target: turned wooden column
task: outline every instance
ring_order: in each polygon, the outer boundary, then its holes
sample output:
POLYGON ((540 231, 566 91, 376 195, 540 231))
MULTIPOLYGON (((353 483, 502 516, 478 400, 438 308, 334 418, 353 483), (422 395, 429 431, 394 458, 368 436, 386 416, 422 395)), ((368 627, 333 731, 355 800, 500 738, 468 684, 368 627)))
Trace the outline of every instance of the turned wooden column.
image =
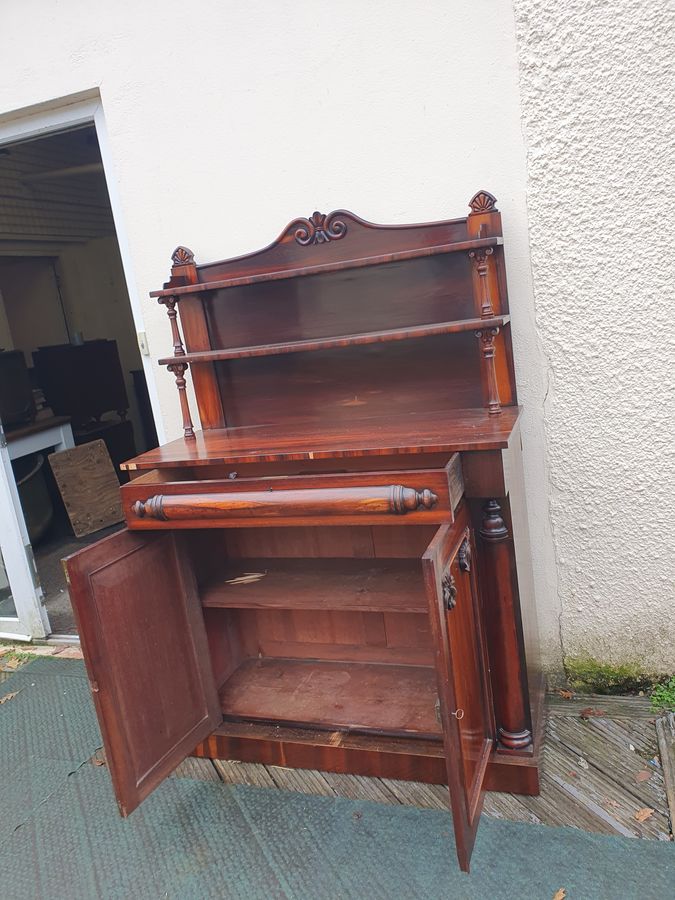
POLYGON ((490 499, 483 506, 480 533, 483 578, 481 585, 484 601, 485 624, 491 667, 498 753, 532 753, 532 728, 527 687, 527 678, 523 646, 514 549, 510 533, 501 514, 501 508, 496 499, 490 499))
MULTIPOLYGON (((185 440, 196 440, 187 396, 185 375, 188 369, 188 363, 181 358, 185 357, 185 351, 181 337, 177 319, 178 313, 177 308, 178 296, 160 297, 158 302, 166 307, 168 317, 170 322, 173 344, 173 355, 176 361, 167 367, 175 376, 179 397, 183 422, 183 429, 185 440)), ((194 258, 190 250, 183 247, 177 247, 172 256, 172 277, 194 267, 194 258)))

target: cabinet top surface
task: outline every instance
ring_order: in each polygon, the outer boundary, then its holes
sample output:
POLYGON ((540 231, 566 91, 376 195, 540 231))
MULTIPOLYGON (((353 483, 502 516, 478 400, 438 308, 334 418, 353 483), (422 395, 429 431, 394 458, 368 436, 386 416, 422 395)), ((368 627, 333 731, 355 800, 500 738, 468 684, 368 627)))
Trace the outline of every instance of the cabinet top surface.
POLYGON ((423 411, 407 414, 404 419, 384 415, 364 418, 345 427, 344 423, 332 426, 321 420, 304 419, 295 421, 294 426, 269 424, 198 432, 195 440, 178 439, 135 458, 122 465, 125 470, 215 465, 226 463, 326 459, 335 458, 502 449, 506 448, 520 414, 520 406, 504 407, 500 415, 492 416, 484 409, 455 410, 450 417, 446 411, 423 411))

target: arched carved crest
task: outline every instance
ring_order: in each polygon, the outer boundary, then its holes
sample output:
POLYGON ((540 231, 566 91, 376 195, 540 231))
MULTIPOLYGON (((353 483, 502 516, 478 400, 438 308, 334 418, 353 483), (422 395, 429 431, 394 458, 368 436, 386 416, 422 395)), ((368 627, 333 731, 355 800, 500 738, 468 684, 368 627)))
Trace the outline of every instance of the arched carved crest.
POLYGON ((496 212, 496 198, 490 193, 484 190, 481 190, 475 194, 469 202, 471 214, 479 214, 496 212))
POLYGON ((177 266, 194 265, 194 254, 189 248, 182 246, 178 246, 173 252, 171 257, 173 266, 177 266))
POLYGON ((291 224, 290 229, 295 229, 294 237, 297 243, 303 246, 318 244, 340 239, 347 234, 347 226, 345 222, 337 217, 338 213, 334 212, 327 215, 316 211, 308 218, 299 218, 291 224))

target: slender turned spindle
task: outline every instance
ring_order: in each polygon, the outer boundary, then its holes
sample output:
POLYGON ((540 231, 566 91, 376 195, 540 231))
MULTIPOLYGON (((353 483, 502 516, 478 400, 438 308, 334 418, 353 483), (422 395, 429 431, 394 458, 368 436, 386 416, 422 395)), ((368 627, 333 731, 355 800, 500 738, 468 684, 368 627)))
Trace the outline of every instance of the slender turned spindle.
POLYGON ((486 621, 489 650, 494 683, 504 687, 494 695, 498 751, 505 753, 532 752, 532 735, 527 703, 526 678, 523 667, 522 650, 514 623, 518 621, 518 598, 512 542, 497 499, 490 499, 484 504, 480 534, 482 541, 486 621))
POLYGON ((186 381, 184 375, 188 367, 186 362, 168 365, 168 369, 174 373, 179 394, 183 422, 184 438, 190 440, 196 440, 186 392, 186 381))
MULTIPOLYGON (((183 420, 184 438, 190 440, 195 440, 195 435, 186 390, 185 372, 188 368, 188 364, 184 362, 177 362, 167 367, 175 376, 183 420)), ((177 306, 178 297, 174 296, 159 298, 159 304, 166 306, 171 327, 173 343, 173 355, 178 360, 186 355, 177 320, 177 306)))
POLYGON ((501 413, 501 406, 495 364, 495 338, 499 332, 499 327, 480 329, 474 333, 480 342, 484 368, 487 384, 487 406, 489 415, 496 415, 501 413))
POLYGON ((176 310, 177 297, 168 297, 165 302, 167 309, 167 314, 169 318, 172 332, 173 346, 174 356, 184 356, 185 352, 180 333, 177 321, 177 308, 176 310))
POLYGON ((481 318, 490 318, 494 316, 494 309, 490 292, 489 279, 489 259, 493 252, 492 246, 470 251, 469 256, 472 260, 479 279, 480 289, 480 314, 481 318))

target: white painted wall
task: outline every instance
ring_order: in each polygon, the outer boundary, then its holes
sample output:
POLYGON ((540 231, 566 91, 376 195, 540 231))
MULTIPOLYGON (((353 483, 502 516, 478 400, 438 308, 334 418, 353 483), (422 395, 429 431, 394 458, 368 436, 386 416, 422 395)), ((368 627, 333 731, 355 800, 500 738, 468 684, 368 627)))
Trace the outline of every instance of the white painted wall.
POLYGON ((630 0, 618 4, 596 0, 515 0, 524 125, 527 145, 530 235, 537 324, 546 360, 548 390, 544 413, 551 481, 548 504, 555 538, 557 580, 563 645, 566 656, 590 656, 612 662, 634 662, 646 670, 675 670, 675 534, 672 509, 675 492, 675 332, 670 324, 675 280, 675 201, 673 174, 675 141, 675 5, 664 0, 630 0))
MULTIPOLYGON (((662 229, 672 223, 672 209, 662 196, 667 174, 659 144, 657 105, 665 96, 670 60, 653 6, 639 0, 619 4, 516 0, 524 108, 530 167, 526 173, 513 5, 499 0, 405 2, 401 0, 288 0, 241 3, 103 0, 95 5, 79 0, 52 5, 35 0, 4 0, 3 33, 13 35, 0 56, 0 115, 96 87, 102 99, 110 155, 152 356, 163 356, 172 346, 165 314, 146 294, 166 280, 171 249, 184 242, 204 261, 264 246, 293 216, 345 206, 374 221, 405 222, 462 215, 472 191, 483 186, 497 195, 504 218, 519 391, 526 410, 524 437, 530 520, 545 661, 554 668, 560 661, 559 613, 568 650, 609 657, 643 654, 651 666, 674 664, 665 637, 673 621, 664 599, 670 586, 665 428, 668 403, 666 348, 673 335, 659 325, 668 301, 662 229), (529 188, 537 298, 535 321, 526 202, 529 188), (653 317, 649 327, 635 325, 645 310, 653 317), (636 407, 648 395, 648 413, 636 407)), ((159 398, 168 437, 180 434, 179 411, 171 375, 159 374, 159 398)))

